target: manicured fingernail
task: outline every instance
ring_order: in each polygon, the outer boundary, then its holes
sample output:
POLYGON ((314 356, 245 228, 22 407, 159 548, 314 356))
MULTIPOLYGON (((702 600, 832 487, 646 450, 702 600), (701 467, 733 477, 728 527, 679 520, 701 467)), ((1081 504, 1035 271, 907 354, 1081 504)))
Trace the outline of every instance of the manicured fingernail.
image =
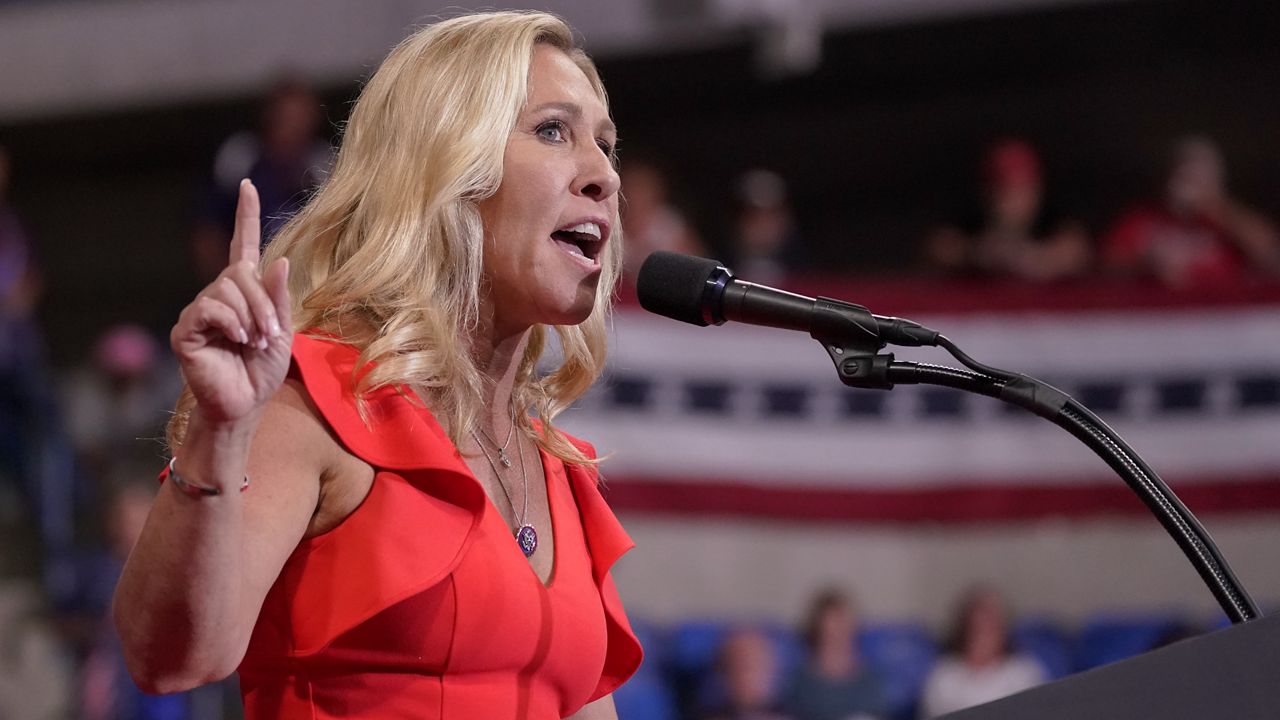
POLYGON ((251 181, 247 177, 246 178, 242 178, 242 179, 239 186, 242 188, 251 181))
POLYGON ((269 344, 267 338, 264 336, 259 338, 257 343, 257 347, 264 350, 268 348, 269 344))
POLYGON ((242 327, 240 330, 240 339, 241 343, 246 345, 249 344, 249 339, 247 333, 242 327))
POLYGON ((273 337, 281 335, 281 328, 277 319, 272 318, 270 325, 271 333, 273 337))

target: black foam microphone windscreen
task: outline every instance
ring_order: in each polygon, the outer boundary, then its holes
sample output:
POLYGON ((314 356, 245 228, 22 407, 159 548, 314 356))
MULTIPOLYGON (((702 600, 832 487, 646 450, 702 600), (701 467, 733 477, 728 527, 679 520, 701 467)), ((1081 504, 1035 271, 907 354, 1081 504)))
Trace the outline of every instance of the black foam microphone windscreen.
POLYGON ((665 251, 657 251, 650 254, 643 263, 637 278, 637 293, 641 306, 646 310, 666 317, 700 326, 708 326, 703 305, 707 282, 722 265, 717 261, 665 251))

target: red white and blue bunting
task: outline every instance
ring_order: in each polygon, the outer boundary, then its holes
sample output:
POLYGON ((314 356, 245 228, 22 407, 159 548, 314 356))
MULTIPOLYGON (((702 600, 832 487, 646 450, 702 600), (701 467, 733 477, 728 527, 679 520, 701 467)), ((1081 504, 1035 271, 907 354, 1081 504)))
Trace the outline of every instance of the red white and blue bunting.
MULTIPOLYGON (((696 328, 624 307, 616 313, 609 372, 599 386, 559 420, 565 430, 591 440, 609 458, 602 468, 614 507, 649 512, 746 515, 769 518, 876 521, 971 521, 1146 511, 1102 461, 1060 429, 1017 408, 943 388, 901 386, 889 392, 844 388, 821 347, 801 333, 745 326, 696 328)), ((1112 424, 1196 512, 1280 509, 1280 294, 1215 302, 1161 302, 1162 294, 1133 292, 1119 298, 1048 291, 993 306, 990 294, 938 292, 934 287, 927 307, 908 307, 909 317, 941 331, 982 362, 1035 375, 1069 392, 1112 424)), ((937 349, 890 348, 901 359, 957 364, 937 349)), ((908 312, 880 307, 864 300, 875 312, 908 312)))

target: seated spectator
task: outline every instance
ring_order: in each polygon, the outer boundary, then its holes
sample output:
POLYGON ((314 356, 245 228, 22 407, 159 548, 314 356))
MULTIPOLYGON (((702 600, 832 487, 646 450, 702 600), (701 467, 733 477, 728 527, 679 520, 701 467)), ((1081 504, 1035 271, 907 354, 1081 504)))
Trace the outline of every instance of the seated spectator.
MULTIPOLYGON (((15 210, 9 202, 8 195, 11 177, 11 164, 7 150, 0 145, 0 323, 8 323, 31 317, 42 288, 41 276, 33 254, 33 248, 15 210)), ((14 351, 6 344, 0 344, 0 352, 8 353, 14 351)))
POLYGON ((947 645, 948 654, 939 661, 926 680, 921 703, 921 717, 930 718, 998 699, 1046 682, 1047 673, 1037 661, 1029 657, 1012 653, 1010 646, 1008 613, 1003 598, 992 588, 979 586, 966 593, 957 608, 947 645))
POLYGON ((1090 244, 1083 225, 1078 221, 1059 215, 1045 204, 1042 163, 1034 148, 1024 140, 1006 139, 988 149, 982 165, 983 188, 981 208, 955 226, 944 227, 935 232, 926 244, 926 260, 933 269, 954 274, 973 274, 1038 282, 1054 281, 1079 276, 1088 268, 1091 257, 1090 244))
POLYGON ((623 197, 622 210, 622 222, 625 234, 623 277, 632 283, 641 264, 650 253, 661 250, 704 256, 706 251, 696 232, 669 200, 667 183, 661 171, 651 163, 631 160, 622 166, 621 177, 623 197))
POLYGON ((771 641, 762 633, 753 629, 741 629, 732 633, 724 643, 717 668, 724 686, 726 696, 724 706, 705 716, 706 720, 792 720, 778 710, 776 687, 777 673, 777 661, 771 641))
POLYGON ((1150 277, 1172 287, 1188 287, 1237 282, 1250 274, 1280 278, 1280 236, 1271 221, 1231 196, 1226 186, 1224 160, 1218 146, 1207 138, 1193 137, 1178 142, 1161 201, 1135 207, 1123 214, 1103 240, 1104 266, 1114 274, 1150 277))
MULTIPOLYGON (((43 287, 43 279, 35 247, 9 200, 11 165, 7 150, 0 146, 0 526, 53 510, 37 503, 43 483, 57 481, 50 469, 55 453, 50 439, 61 432, 56 413, 56 401, 48 375, 44 339, 36 313, 43 287)), ((57 544, 62 538, 43 537, 44 542, 57 544)))
MULTIPOLYGON (((49 593, 49 599, 64 639, 79 659, 87 657, 104 632, 112 630, 111 623, 105 621, 109 613, 113 594, 127 556, 141 529, 158 484, 144 479, 148 473, 136 464, 121 465, 106 482, 111 488, 101 493, 105 499, 96 505, 97 516, 82 525, 82 529, 93 534, 90 540, 75 550, 67 566, 72 570, 70 583, 58 593, 49 593)), ((147 471, 155 466, 149 463, 147 471)))
POLYGON ((212 187, 201 205, 192 239, 192 248, 198 277, 202 284, 211 281, 224 267, 233 230, 240 180, 248 176, 259 192, 262 217, 261 238, 264 246, 302 206, 313 191, 328 174, 332 160, 331 147, 320 135, 324 115, 318 99, 309 86, 296 80, 286 79, 277 83, 266 99, 257 131, 236 132, 221 144, 214 161, 212 187))
POLYGON ((787 195, 786 183, 780 175, 768 170, 756 169, 744 173, 739 180, 738 194, 739 206, 733 230, 733 244, 729 252, 728 262, 735 274, 754 282, 774 283, 790 274, 805 269, 804 249, 801 245, 795 221, 787 195))
POLYGON ((109 616, 111 595, 127 557, 141 532, 158 486, 153 483, 135 479, 146 476, 139 474, 117 487, 105 509, 107 551, 86 559, 86 566, 93 571, 85 574, 79 611, 94 618, 87 655, 80 676, 79 717, 85 720, 184 720, 191 717, 191 694, 147 695, 138 689, 125 666, 119 640, 109 616))
POLYGON ((161 453, 160 439, 173 401, 181 389, 181 379, 175 367, 156 340, 142 328, 131 324, 120 324, 109 328, 95 341, 91 363, 74 371, 65 384, 63 393, 68 427, 77 450, 95 477, 105 478, 117 463, 134 459, 155 462, 161 453))
POLYGON ((829 589, 816 596, 806 619, 803 634, 809 653, 806 664, 797 670, 789 682, 783 708, 798 720, 858 720, 887 717, 888 709, 880 678, 863 663, 856 650, 858 619, 851 600, 841 590, 829 589))

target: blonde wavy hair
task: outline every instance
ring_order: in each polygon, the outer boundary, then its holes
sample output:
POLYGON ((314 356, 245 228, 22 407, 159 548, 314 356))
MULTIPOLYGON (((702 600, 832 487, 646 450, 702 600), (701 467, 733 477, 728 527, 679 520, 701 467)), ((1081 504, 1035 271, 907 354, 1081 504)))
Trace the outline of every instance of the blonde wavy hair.
MULTIPOLYGON (((395 386, 412 399, 417 391, 445 425, 456 445, 476 426, 485 379, 471 356, 470 340, 480 323, 484 237, 477 202, 494 194, 502 181, 505 144, 525 103, 534 46, 547 45, 563 51, 582 70, 607 109, 607 95, 594 64, 574 42, 572 30, 556 16, 538 12, 491 12, 457 17, 425 27, 398 44, 365 86, 348 121, 333 173, 298 214, 276 236, 262 259, 263 267, 280 257, 289 257, 294 330, 320 329, 361 350, 354 381, 363 415, 365 396, 381 387, 395 386)), ((621 258, 621 234, 616 232, 605 249, 595 305, 587 321, 575 326, 534 326, 519 366, 513 396, 514 408, 533 408, 544 429, 536 433, 527 412, 516 412, 518 425, 547 451, 570 463, 593 463, 551 425, 553 419, 591 386, 603 370, 606 352, 606 325, 621 258), (543 374, 537 368, 553 332, 559 337, 560 363, 543 374)), ((171 448, 179 446, 194 399, 186 390, 167 432, 171 448)))

